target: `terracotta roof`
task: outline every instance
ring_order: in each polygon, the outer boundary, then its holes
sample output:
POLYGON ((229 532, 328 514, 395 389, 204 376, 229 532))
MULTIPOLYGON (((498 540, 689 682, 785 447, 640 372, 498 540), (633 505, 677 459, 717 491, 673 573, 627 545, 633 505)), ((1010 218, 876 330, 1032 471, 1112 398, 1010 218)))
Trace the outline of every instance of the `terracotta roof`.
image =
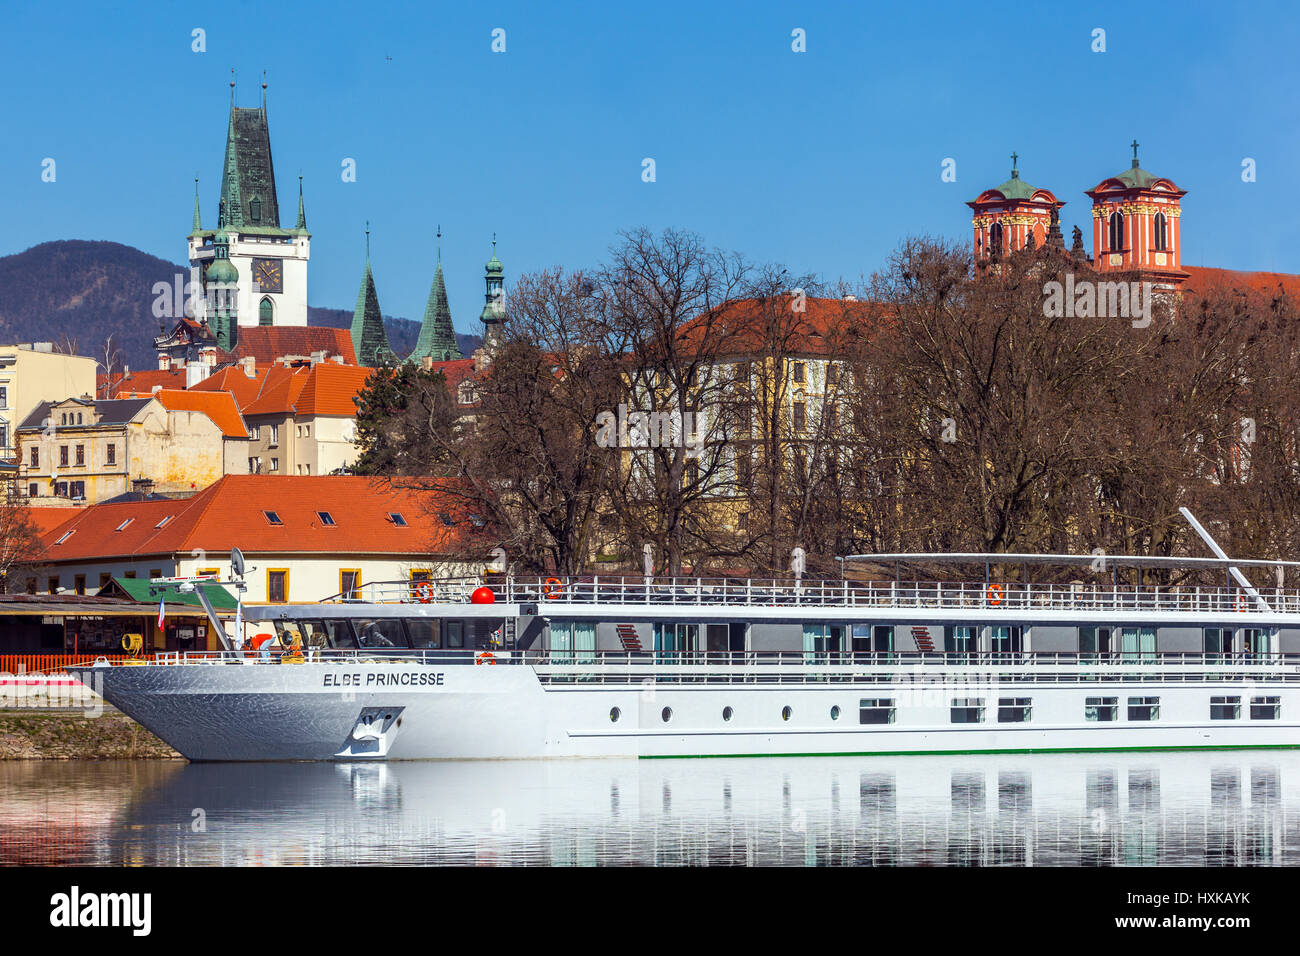
POLYGON ((272 365, 276 359, 286 355, 307 356, 316 351, 325 350, 327 360, 336 355, 342 356, 344 364, 357 365, 350 330, 316 326, 251 326, 240 327, 236 346, 231 353, 233 360, 253 356, 258 365, 272 365))
POLYGON ((869 323, 876 309, 872 303, 853 299, 825 298, 807 298, 802 301, 802 311, 795 311, 795 299, 788 297, 789 318, 782 317, 780 328, 775 325, 777 302, 773 301, 766 306, 757 299, 741 299, 728 302, 683 324, 679 333, 688 344, 693 339, 708 336, 711 349, 723 356, 745 356, 770 346, 765 340, 768 333, 764 327, 766 323, 773 323, 772 333, 780 335, 786 353, 820 355, 831 352, 838 337, 861 329, 869 323))
POLYGON ((283 366, 272 366, 266 370, 257 397, 245 405, 242 410, 244 415, 277 414, 288 414, 293 408, 310 372, 306 367, 290 368, 283 366))
POLYGON ((361 476, 299 476, 227 475, 191 498, 100 504, 76 510, 73 517, 46 535, 46 551, 40 560, 52 562, 97 560, 142 555, 188 554, 196 548, 222 554, 237 546, 248 554, 275 553, 462 555, 480 554, 492 543, 456 500, 432 491, 395 489, 378 479, 361 476), (326 525, 316 512, 328 512, 335 524, 326 525), (406 521, 401 526, 388 517, 395 511, 406 521), (274 525, 264 513, 273 511, 282 523, 274 525))
POLYGON ((108 399, 128 396, 132 394, 149 394, 156 385, 165 388, 185 388, 186 376, 183 370, 162 370, 154 369, 130 372, 126 377, 114 378, 110 383, 104 374, 99 375, 100 397, 108 399))
POLYGON ((28 506, 27 513, 39 536, 44 539, 49 532, 58 527, 79 513, 81 509, 65 507, 37 506, 28 506))
POLYGON ((360 391, 373 370, 368 368, 342 365, 327 362, 313 366, 307 375, 295 404, 297 415, 323 415, 355 417, 357 412, 354 396, 360 391))
POLYGON ((438 362, 433 362, 430 370, 443 372, 449 389, 453 391, 464 381, 474 377, 475 367, 475 361, 471 358, 438 362))
POLYGON ((229 392, 221 391, 173 390, 161 389, 154 396, 166 409, 178 411, 197 411, 206 414, 220 429, 226 438, 249 438, 248 433, 233 396, 229 392))
POLYGON ((249 376, 242 366, 227 366, 191 387, 189 391, 222 391, 230 393, 234 398, 236 404, 241 411, 251 402, 257 398, 265 381, 267 370, 254 368, 254 376, 249 376))
POLYGON ((1184 271, 1190 274, 1183 288, 1194 293, 1203 294, 1217 288, 1245 290, 1269 294, 1284 292, 1293 297, 1300 297, 1300 275, 1282 273, 1241 271, 1207 267, 1195 267, 1183 265, 1184 271))

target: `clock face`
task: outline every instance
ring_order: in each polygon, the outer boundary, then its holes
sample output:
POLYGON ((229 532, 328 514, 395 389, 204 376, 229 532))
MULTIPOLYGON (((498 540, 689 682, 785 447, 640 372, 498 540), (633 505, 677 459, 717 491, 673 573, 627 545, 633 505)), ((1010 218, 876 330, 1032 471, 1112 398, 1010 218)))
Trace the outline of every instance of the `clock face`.
POLYGON ((283 268, 281 260, 275 259, 258 259, 253 260, 253 277, 262 292, 283 293, 283 268))

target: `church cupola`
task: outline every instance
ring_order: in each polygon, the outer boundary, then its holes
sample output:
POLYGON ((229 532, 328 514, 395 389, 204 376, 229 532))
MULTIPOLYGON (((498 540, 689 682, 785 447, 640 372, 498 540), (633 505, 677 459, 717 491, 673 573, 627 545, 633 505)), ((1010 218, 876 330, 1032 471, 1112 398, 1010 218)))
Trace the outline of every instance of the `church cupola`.
POLYGON ((1053 238, 1053 227, 1063 204, 1048 190, 1035 187, 1020 178, 1017 165, 1018 154, 1013 153, 1010 178, 998 187, 986 190, 967 204, 972 210, 974 254, 977 261, 998 258, 1027 246, 1040 247, 1053 238))
POLYGON ((485 266, 485 306, 479 318, 484 325, 484 346, 493 346, 498 345, 503 335, 503 325, 505 318, 503 285, 504 279, 503 265, 496 255, 496 238, 495 233, 492 242, 493 250, 492 255, 485 266))
POLYGON ((1130 168, 1105 180, 1086 193, 1092 200, 1094 265, 1100 271, 1140 272, 1162 285, 1178 286, 1189 276, 1181 267, 1180 202, 1186 191, 1179 189, 1171 180, 1153 175, 1139 166, 1138 142, 1132 142, 1133 156, 1130 168))
POLYGON ((205 271, 205 312, 218 346, 231 352, 237 344, 238 330, 238 294, 239 272, 229 257, 229 234, 222 228, 215 234, 213 242, 214 256, 205 271))

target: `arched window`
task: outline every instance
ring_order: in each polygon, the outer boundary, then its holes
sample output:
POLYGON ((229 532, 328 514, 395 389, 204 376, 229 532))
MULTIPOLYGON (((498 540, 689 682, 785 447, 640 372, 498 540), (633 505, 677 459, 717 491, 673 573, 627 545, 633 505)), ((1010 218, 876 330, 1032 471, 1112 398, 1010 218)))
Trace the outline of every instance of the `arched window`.
POLYGON ((1122 251, 1124 247, 1124 217, 1119 211, 1112 213, 1109 219, 1109 240, 1108 247, 1110 251, 1122 251))
POLYGON ((994 256, 1000 256, 1003 249, 1003 228, 1001 223, 994 223, 991 228, 990 235, 990 253, 994 256))
POLYGON ((1157 251, 1163 251, 1167 250, 1167 220, 1163 212, 1158 212, 1155 217, 1154 222, 1154 246, 1157 251))
POLYGON ((261 301, 259 307, 259 325, 264 326, 269 326, 273 325, 273 305, 272 300, 268 297, 264 297, 261 301))

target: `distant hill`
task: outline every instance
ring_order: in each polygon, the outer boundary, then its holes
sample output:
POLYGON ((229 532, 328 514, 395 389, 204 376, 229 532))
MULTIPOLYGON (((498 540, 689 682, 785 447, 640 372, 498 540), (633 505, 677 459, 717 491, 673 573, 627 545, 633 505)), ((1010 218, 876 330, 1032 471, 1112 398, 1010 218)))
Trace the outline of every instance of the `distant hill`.
MULTIPOLYGON (((105 241, 62 240, 40 244, 18 254, 0 257, 0 343, 11 344, 48 340, 66 349, 103 360, 105 345, 110 338, 132 368, 150 368, 157 364, 152 341, 162 325, 171 321, 154 317, 155 283, 173 284, 177 275, 187 276, 188 269, 122 244, 105 241)), ((385 316, 385 325, 394 351, 402 357, 410 353, 418 338, 419 322, 403 318, 385 316)), ((347 328, 352 318, 351 310, 308 307, 309 324, 347 328)), ((457 334, 458 342, 466 357, 481 343, 477 337, 457 334)))

